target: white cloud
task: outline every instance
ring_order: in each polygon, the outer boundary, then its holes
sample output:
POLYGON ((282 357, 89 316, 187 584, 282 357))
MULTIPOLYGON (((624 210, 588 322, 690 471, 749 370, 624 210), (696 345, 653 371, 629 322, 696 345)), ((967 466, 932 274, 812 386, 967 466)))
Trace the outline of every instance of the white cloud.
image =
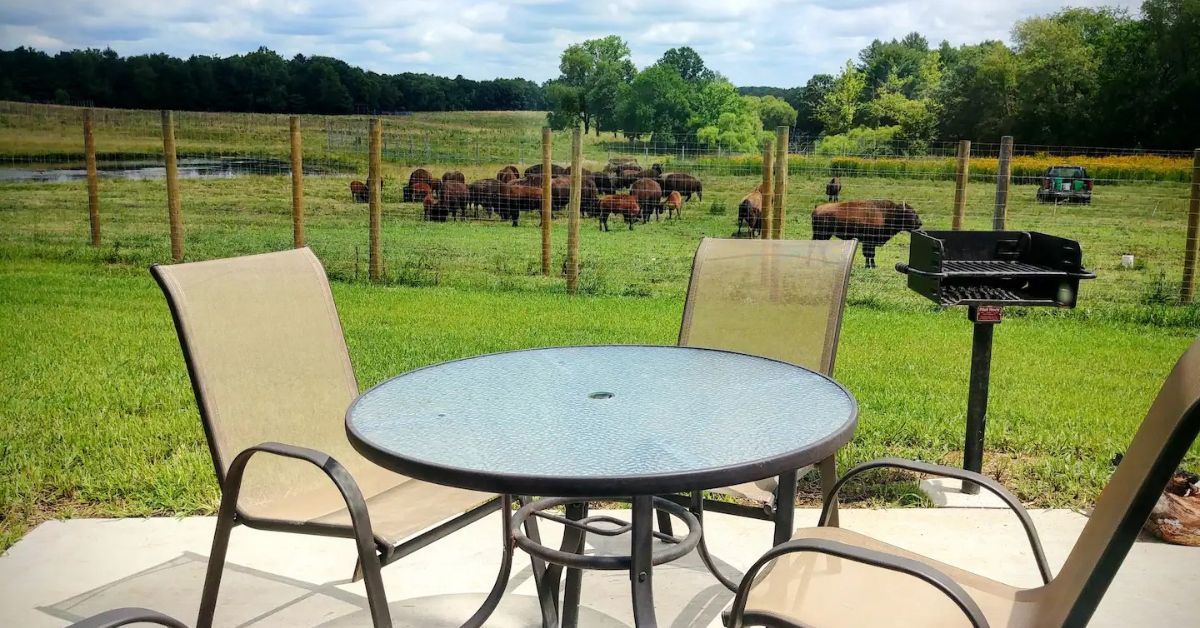
MULTIPOLYGON (((592 37, 616 33, 629 41, 638 65, 651 64, 665 49, 683 44, 694 47, 713 68, 740 84, 797 85, 816 72, 833 72, 873 39, 895 39, 916 30, 934 44, 944 39, 957 44, 993 39, 1007 40, 1016 20, 1073 6, 1112 5, 1108 0, 623 0, 581 3, 560 0, 469 1, 465 0, 408 0, 401 2, 290 0, 207 0, 71 2, 64 0, 0 4, 0 47, 32 46, 52 53, 63 49, 111 46, 122 54, 164 52, 185 57, 192 54, 236 54, 266 45, 288 58, 296 53, 334 56, 371 70, 390 73, 412 71, 482 78, 519 75, 539 82, 557 74, 558 56, 564 46, 592 37)), ((1132 1, 1114 2, 1128 8, 1132 1)))

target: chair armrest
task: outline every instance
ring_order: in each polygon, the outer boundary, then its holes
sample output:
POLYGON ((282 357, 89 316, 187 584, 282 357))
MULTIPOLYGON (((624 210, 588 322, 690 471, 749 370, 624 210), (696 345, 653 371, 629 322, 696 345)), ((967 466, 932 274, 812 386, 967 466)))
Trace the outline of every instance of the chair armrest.
POLYGON ((258 453, 266 453, 283 457, 306 461, 318 467, 332 481, 343 497, 350 515, 352 528, 357 539, 361 530, 371 534, 371 540, 386 554, 390 553, 393 549, 390 543, 373 535, 366 502, 355 480, 346 468, 328 454, 314 449, 277 442, 265 442, 244 450, 237 455, 228 467, 222 487, 222 498, 221 509, 235 508, 245 468, 251 458, 258 453))
POLYGON ((726 623, 729 628, 739 628, 743 625, 745 608, 749 594, 761 569, 772 561, 786 554, 801 552, 812 552, 824 554, 867 565, 905 574, 926 582, 943 593, 955 603, 975 628, 988 628, 989 624, 978 605, 960 585, 947 575, 927 564, 911 559, 825 539, 795 539, 776 546, 763 555, 746 573, 737 592, 726 623))
POLYGON ((952 467, 898 458, 882 458, 859 464, 846 472, 835 484, 830 496, 823 508, 818 522, 818 526, 826 526, 829 513, 829 507, 845 482, 863 472, 879 468, 898 468, 931 475, 953 478, 972 482, 981 486, 998 497, 1017 515, 1029 541, 1036 563, 1044 584, 1050 583, 1052 576, 1038 533, 1028 513, 1019 500, 1000 484, 991 478, 975 472, 952 467))
POLYGON ((153 610, 143 608, 129 607, 105 611, 99 614, 72 624, 67 628, 115 628, 134 623, 152 623, 171 628, 186 628, 185 624, 171 617, 153 610))

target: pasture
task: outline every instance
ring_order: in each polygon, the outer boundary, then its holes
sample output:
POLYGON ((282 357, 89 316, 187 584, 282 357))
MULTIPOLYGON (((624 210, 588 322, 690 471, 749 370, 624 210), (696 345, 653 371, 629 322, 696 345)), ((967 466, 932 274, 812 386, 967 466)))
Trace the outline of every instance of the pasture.
MULTIPOLYGON (((0 546, 7 547, 31 525, 55 516, 211 513, 218 492, 167 309, 145 267, 169 260, 164 183, 113 179, 101 181, 102 247, 87 246, 87 200, 84 183, 0 183, 0 409, 0 546)), ((684 205, 683 218, 600 231, 594 218, 582 222, 580 296, 566 295, 560 271, 565 253, 566 219, 554 219, 554 273, 541 276, 538 217, 524 214, 517 228, 496 219, 422 222, 420 204, 399 202, 411 164, 385 148, 383 222, 384 281, 367 282, 367 205, 352 202, 348 182, 366 177, 360 161, 344 161, 345 174, 305 177, 307 241, 327 266, 361 388, 412 367, 488 351, 545 345, 600 343, 671 343, 675 340, 693 252, 700 237, 728 237, 734 232, 737 201, 759 181, 756 168, 733 160, 655 157, 704 180, 704 197, 684 205)), ((1086 263, 1100 278, 1084 284, 1076 312, 1010 311, 996 338, 985 467, 1030 505, 1088 507, 1108 478, 1112 454, 1123 449, 1163 377, 1200 326, 1200 309, 1175 304, 1182 261, 1187 187, 1174 182, 1126 181, 1098 187, 1092 206, 1038 205, 1031 185, 1013 186, 1008 225, 1079 239, 1086 263), (1138 259, 1132 269, 1119 265, 1126 252, 1138 259)), ((963 309, 941 311, 908 291, 892 266, 906 258, 908 235, 902 233, 879 250, 877 270, 856 261, 836 376, 856 394, 863 412, 855 441, 838 455, 842 466, 886 454, 956 464, 960 461, 971 333, 963 309)), ((284 175, 180 181, 187 259, 196 260, 291 247, 290 179, 284 175)), ((930 229, 950 227, 952 184, 940 177, 910 175, 845 177, 842 198, 890 198, 911 203, 930 229)), ((387 124, 418 123, 447 139, 528 130, 542 121, 528 114, 455 114, 406 116, 387 124)), ((789 176, 786 236, 810 237, 809 212, 823 197, 828 168, 802 167, 789 176)), ((922 500, 909 477, 897 484, 851 487, 851 503, 917 504, 922 500)), ((10 137, 62 157, 78 144, 77 128, 41 132, 0 130, 0 147, 10 137)), ((980 175, 969 186, 966 228, 990 228, 994 183, 980 175)), ((457 168, 470 180, 493 176, 503 163, 466 152, 454 161, 423 163, 436 173, 457 168)), ((274 155, 275 139, 257 144, 234 131, 212 150, 274 155)), ((589 167, 602 167, 616 140, 608 136, 587 141, 589 167)), ((129 150, 154 150, 151 136, 127 138, 129 150)))

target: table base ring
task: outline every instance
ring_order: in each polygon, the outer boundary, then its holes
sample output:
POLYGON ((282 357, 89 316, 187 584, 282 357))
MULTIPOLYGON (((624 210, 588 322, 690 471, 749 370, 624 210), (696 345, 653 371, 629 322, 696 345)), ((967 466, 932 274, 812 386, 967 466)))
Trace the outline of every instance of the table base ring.
MULTIPOLYGON (((590 523, 598 521, 618 523, 609 517, 592 517, 576 522, 552 515, 542 515, 540 511, 574 503, 604 501, 631 501, 627 499, 603 498, 547 497, 525 504, 513 516, 512 523, 513 537, 516 545, 529 554, 555 564, 581 569, 606 570, 629 570, 633 559, 627 555, 589 556, 550 548, 529 538, 523 531, 523 524, 530 516, 539 516, 593 533, 612 536, 629 532, 633 525, 624 523, 616 529, 597 529, 590 523)), ((674 502, 654 496, 653 501, 654 508, 667 512, 681 519, 688 528, 687 535, 681 539, 673 537, 674 541, 667 548, 653 553, 652 564, 659 565, 678 559, 693 550, 700 541, 702 530, 699 520, 689 510, 674 502)), ((655 534, 659 539, 663 535, 655 534)))

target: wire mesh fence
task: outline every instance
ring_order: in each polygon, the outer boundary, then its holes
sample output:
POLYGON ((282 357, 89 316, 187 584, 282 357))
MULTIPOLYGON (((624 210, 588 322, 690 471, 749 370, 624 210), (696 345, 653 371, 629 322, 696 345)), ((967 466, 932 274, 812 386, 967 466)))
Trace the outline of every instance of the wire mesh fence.
MULTIPOLYGON (((561 290, 566 250, 569 176, 553 181, 552 261, 549 275, 543 274, 540 208, 543 115, 533 112, 459 112, 392 116, 383 118, 381 192, 383 280, 394 284, 496 290, 561 290), (517 170, 514 185, 537 189, 521 200, 496 179, 507 165, 517 170), (413 192, 412 175, 427 170, 431 190, 413 192), (463 185, 440 189, 445 172, 463 185)), ((756 202, 771 205, 772 193, 753 195, 763 182, 762 137, 705 143, 692 135, 601 133, 583 137, 579 290, 589 294, 676 298, 685 292, 692 254, 700 237, 751 237, 756 202)), ((5 247, 42 256, 73 258, 94 255, 109 263, 145 264, 169 260, 162 114, 156 111, 92 110, 102 245, 87 248, 88 201, 81 108, 0 102, 0 194, 5 247)), ((1080 241, 1086 266, 1099 274, 1081 290, 1080 308, 1181 306, 1193 159, 1181 152, 1014 145, 1005 215, 1006 229, 1040 231, 1080 241)), ((824 145, 819 137, 790 137, 780 229, 786 238, 855 237, 875 264, 859 261, 852 277, 851 304, 921 305, 892 267, 908 257, 908 229, 947 230, 955 226, 959 142, 824 145)), ((175 112, 173 117, 186 259, 202 259, 284 248, 293 244, 290 118, 284 115, 175 112)), ((363 281, 368 273, 368 118, 362 116, 300 117, 306 243, 319 253, 334 278, 363 281)), ((991 229, 996 215, 1000 143, 973 142, 957 220, 963 229, 991 229)), ((553 132, 549 156, 558 172, 571 165, 571 132, 553 132)))

